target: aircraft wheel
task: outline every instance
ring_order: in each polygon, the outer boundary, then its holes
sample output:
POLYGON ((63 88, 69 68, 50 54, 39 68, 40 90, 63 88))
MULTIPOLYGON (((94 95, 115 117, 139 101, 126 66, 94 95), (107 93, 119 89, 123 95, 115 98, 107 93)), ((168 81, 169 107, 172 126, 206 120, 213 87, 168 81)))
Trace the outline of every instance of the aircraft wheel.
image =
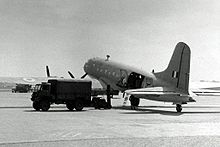
POLYGON ((130 102, 132 107, 133 106, 137 107, 139 105, 140 101, 140 99, 139 98, 135 98, 132 94, 130 97, 130 102))
POLYGON ((179 104, 176 105, 176 110, 177 112, 181 112, 182 110, 182 106, 179 104))
POLYGON ((40 103, 35 101, 33 103, 33 108, 37 111, 41 110, 40 109, 40 103))
POLYGON ((71 112, 74 108, 74 103, 70 102, 68 102, 67 101, 66 106, 71 112))
POLYGON ((78 99, 79 100, 76 100, 74 105, 76 106, 74 106, 77 111, 81 111, 83 109, 84 105, 83 106, 83 101, 78 99))
POLYGON ((44 100, 42 101, 41 102, 41 107, 42 111, 48 111, 50 107, 50 105, 49 101, 45 100, 44 100))

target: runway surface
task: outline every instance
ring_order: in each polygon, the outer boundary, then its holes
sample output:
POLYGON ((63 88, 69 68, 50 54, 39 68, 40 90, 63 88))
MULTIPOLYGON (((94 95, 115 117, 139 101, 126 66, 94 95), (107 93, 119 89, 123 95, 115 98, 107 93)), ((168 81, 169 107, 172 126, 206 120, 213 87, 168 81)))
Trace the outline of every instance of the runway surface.
POLYGON ((220 143, 220 97, 196 97, 197 102, 185 105, 183 105, 183 113, 176 113, 175 106, 169 103, 156 102, 145 100, 141 100, 140 106, 138 110, 130 110, 129 103, 122 107, 123 99, 113 99, 112 102, 113 108, 109 110, 96 110, 91 107, 85 108, 82 112, 72 111, 68 111, 64 105, 55 105, 47 112, 37 112, 33 110, 30 98, 31 93, 20 93, 0 92, 0 146, 75 146, 96 146, 167 146, 218 146, 220 143))

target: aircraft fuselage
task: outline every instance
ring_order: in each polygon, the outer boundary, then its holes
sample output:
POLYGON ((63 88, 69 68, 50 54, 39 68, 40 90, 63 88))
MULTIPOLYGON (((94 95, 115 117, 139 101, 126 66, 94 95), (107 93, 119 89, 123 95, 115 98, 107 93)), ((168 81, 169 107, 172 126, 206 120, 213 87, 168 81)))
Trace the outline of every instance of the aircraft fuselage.
POLYGON ((99 80, 103 87, 105 87, 109 84, 110 85, 112 89, 117 90, 124 91, 128 89, 147 88, 147 87, 162 86, 168 84, 159 79, 153 74, 155 73, 147 73, 139 70, 132 67, 123 65, 112 61, 99 58, 94 58, 87 61, 84 66, 84 70, 89 76, 98 80, 99 80))

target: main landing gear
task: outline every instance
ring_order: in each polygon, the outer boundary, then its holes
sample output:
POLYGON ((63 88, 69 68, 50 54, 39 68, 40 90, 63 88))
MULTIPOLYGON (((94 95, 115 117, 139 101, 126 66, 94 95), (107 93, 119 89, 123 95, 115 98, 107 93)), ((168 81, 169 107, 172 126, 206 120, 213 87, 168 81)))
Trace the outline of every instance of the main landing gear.
POLYGON ((176 110, 177 112, 181 112, 182 110, 182 105, 180 104, 176 104, 176 110))
MULTIPOLYGON (((134 110, 137 108, 140 102, 140 99, 135 97, 132 95, 131 95, 129 99, 131 104, 131 109, 134 110)), ((182 105, 180 104, 176 104, 176 110, 177 112, 181 112, 182 110, 182 105)), ((186 103, 181 103, 184 104, 186 103)))
POLYGON ((131 104, 131 109, 134 110, 136 109, 136 106, 137 108, 140 102, 140 99, 135 97, 132 95, 131 95, 129 99, 131 104))

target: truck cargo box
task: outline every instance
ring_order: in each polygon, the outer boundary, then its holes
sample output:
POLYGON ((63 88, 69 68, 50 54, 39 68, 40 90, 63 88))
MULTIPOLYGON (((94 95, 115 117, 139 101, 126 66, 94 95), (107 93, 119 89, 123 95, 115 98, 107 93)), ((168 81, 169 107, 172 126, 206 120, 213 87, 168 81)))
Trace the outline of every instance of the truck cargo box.
POLYGON ((58 98, 71 98, 71 96, 75 96, 80 95, 81 97, 85 95, 86 96, 91 95, 91 81, 83 80, 65 79, 52 79, 47 81, 49 82, 47 83, 51 83, 51 94, 55 95, 58 98))

